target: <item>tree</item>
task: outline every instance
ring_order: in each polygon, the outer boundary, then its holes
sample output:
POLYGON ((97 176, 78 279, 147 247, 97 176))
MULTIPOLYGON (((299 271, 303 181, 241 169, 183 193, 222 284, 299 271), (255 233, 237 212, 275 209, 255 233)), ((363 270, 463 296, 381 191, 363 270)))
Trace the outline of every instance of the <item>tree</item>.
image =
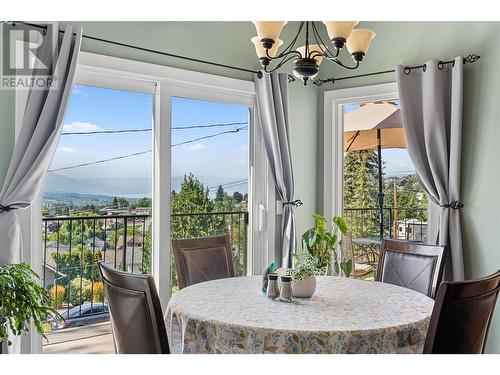
POLYGON ((80 244, 79 244, 71 249, 71 252, 52 252, 51 256, 56 264, 56 268, 60 273, 66 276, 56 282, 60 285, 66 286, 71 279, 82 276, 86 279, 94 281, 100 280, 100 276, 98 268, 98 264, 102 259, 102 255, 101 251, 96 249, 94 252, 89 248, 80 244))
POLYGON ((136 208, 140 207, 142 208, 147 207, 151 207, 152 199, 148 197, 142 197, 136 203, 132 205, 132 208, 136 208))
POLYGON ((80 277, 76 277, 71 280, 69 287, 67 291, 69 294, 69 301, 73 306, 77 306, 89 301, 92 299, 92 281, 85 278, 80 277))
MULTIPOLYGON (((396 186, 397 192, 397 197, 398 219, 410 219, 414 218, 423 221, 427 221, 427 207, 428 203, 427 199, 427 195, 421 187, 416 175, 412 174, 397 180, 396 186)), ((387 193, 390 199, 389 206, 394 207, 394 187, 393 183, 388 185, 387 190, 391 190, 387 193)))
POLYGON ((243 200, 243 196, 239 191, 238 193, 237 191, 233 193, 233 197, 237 203, 241 203, 243 200))
POLYGON ((379 216, 377 199, 378 191, 378 165, 377 152, 370 150, 365 150, 361 151, 350 151, 345 155, 344 168, 344 202, 345 208, 352 209, 346 217, 348 225, 354 236, 371 236, 377 234, 379 216), (366 209, 362 211, 357 209, 366 209))
POLYGON ((214 200, 220 202, 222 202, 224 198, 224 195, 225 193, 223 188, 222 185, 218 185, 220 186, 217 189, 216 196, 214 200))
MULTIPOLYGON (((152 231, 151 224, 149 224, 146 234, 143 247, 143 260, 142 264, 141 271, 144 274, 150 274, 151 272, 151 261, 152 239, 152 231)), ((170 262, 174 265, 176 263, 170 262)))
POLYGON ((191 173, 184 177, 180 190, 178 193, 171 197, 171 208, 172 218, 171 227, 172 239, 198 237, 207 236, 211 227, 211 219, 210 215, 202 215, 202 213, 212 212, 213 208, 213 203, 209 197, 209 193, 208 188, 191 173), (201 215, 183 215, 183 214, 199 213, 201 215))

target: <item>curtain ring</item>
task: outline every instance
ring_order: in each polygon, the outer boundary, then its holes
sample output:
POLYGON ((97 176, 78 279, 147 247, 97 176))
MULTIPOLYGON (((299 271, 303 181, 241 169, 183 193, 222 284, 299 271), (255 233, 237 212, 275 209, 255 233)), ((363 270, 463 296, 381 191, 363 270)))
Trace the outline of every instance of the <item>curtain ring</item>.
POLYGON ((423 68, 423 72, 426 72, 427 66, 425 63, 422 68, 423 68))
POLYGON ((411 70, 408 66, 404 68, 404 73, 405 75, 409 75, 411 72, 411 70))
POLYGON ((443 69, 444 65, 442 61, 439 61, 438 65, 438 69, 441 70, 443 69))

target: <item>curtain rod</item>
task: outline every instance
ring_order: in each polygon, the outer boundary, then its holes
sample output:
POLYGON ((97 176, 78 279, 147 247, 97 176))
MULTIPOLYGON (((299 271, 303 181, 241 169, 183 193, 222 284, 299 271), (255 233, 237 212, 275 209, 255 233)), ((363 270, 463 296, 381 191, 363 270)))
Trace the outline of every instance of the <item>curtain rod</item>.
MULTIPOLYGON (((390 73, 394 73, 396 69, 390 69, 392 70, 387 70, 356 75, 349 76, 337 78, 319 79, 314 80, 313 83, 317 86, 321 86, 326 83, 334 83, 338 81, 363 77, 377 75, 390 73)), ((463 64, 472 64, 480 59, 480 55, 472 54, 463 57, 463 64)), ((426 70, 426 64, 415 66, 408 66, 404 68, 404 74, 410 74, 411 70, 420 69, 426 70)), ((447 61, 439 61, 438 65, 441 70, 444 65, 450 64, 454 64, 455 60, 451 60, 447 61)))
MULTIPOLYGON (((93 36, 83 34, 82 37, 86 39, 115 45, 134 49, 175 58, 196 62, 205 64, 215 66, 257 74, 261 77, 263 73, 260 70, 258 71, 250 69, 228 65, 209 61, 176 54, 161 51, 142 47, 125 43, 110 40, 93 36)), ((48 26, 34 23, 15 21, 5 22, 10 24, 14 27, 19 24, 44 30, 45 33, 48 26)), ((64 30, 59 30, 58 29, 59 33, 64 33, 64 30)))
MULTIPOLYGON (((134 49, 142 51, 186 60, 205 64, 215 66, 257 74, 261 78, 263 74, 261 70, 257 71, 209 61, 170 53, 119 42, 83 34, 82 37, 87 39, 134 49)), ((326 83, 333 83, 337 81, 390 73, 395 73, 394 69, 388 70, 349 76, 337 78, 319 79, 314 80, 313 83, 317 86, 321 86, 326 83)), ((26 26, 38 28, 46 31, 48 27, 44 25, 33 23, 18 21, 8 21, 2 23, 10 23, 14 28, 18 23, 26 26)), ((470 54, 462 59, 464 64, 476 62, 481 56, 474 54, 470 54)), ((411 70, 421 68, 425 70, 426 66, 425 64, 417 66, 405 67, 405 73, 408 74, 411 70)), ((449 61, 439 62, 440 66, 447 64, 454 64, 454 59, 449 61)), ((296 80, 290 73, 288 77, 288 82, 293 82, 296 80)), ((62 30, 57 30, 61 33, 65 32, 62 30)))

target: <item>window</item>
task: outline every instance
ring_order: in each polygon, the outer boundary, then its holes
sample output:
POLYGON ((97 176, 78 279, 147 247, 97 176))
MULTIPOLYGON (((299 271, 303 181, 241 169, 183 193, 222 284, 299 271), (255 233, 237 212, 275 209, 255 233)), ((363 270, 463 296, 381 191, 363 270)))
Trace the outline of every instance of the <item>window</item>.
MULTIPOLYGON (((248 274, 248 259, 250 255, 248 250, 249 182, 250 171, 249 164, 249 133, 250 119, 248 106, 223 103, 179 97, 172 97, 172 152, 171 239, 179 239, 207 237, 226 234, 230 237, 233 259, 233 267, 236 277, 248 274)), ((171 288, 173 294, 178 290, 177 275, 174 256, 172 252, 171 275, 171 288)))
MULTIPOLYGON (((98 235, 93 239, 94 217, 79 219, 77 225, 66 226, 72 230, 72 250, 75 242, 82 248, 101 248, 102 253, 112 245, 111 263, 124 266, 128 271, 144 272, 143 263, 150 264, 148 272, 154 276, 162 305, 166 306, 170 297, 171 285, 170 233, 171 229, 170 207, 173 148, 172 109, 176 98, 184 98, 244 108, 248 125, 245 142, 247 150, 240 150, 243 156, 246 152, 247 164, 244 168, 248 181, 247 186, 247 249, 255 249, 249 252, 244 269, 248 273, 259 273, 264 266, 274 261, 275 209, 275 191, 255 116, 255 94, 252 82, 193 72, 134 61, 81 52, 75 78, 75 95, 83 94, 77 89, 108 90, 136 100, 117 106, 112 102, 102 102, 98 113, 90 106, 79 113, 86 116, 103 115, 111 119, 116 114, 122 117, 123 122, 115 124, 117 130, 123 125, 128 125, 133 116, 124 116, 139 103, 149 110, 141 126, 150 128, 151 132, 141 131, 136 133, 137 137, 120 147, 126 148, 123 154, 112 156, 109 151, 116 146, 105 143, 88 143, 85 152, 96 148, 95 159, 75 160, 75 165, 61 155, 53 160, 59 164, 54 169, 81 164, 91 163, 117 156, 136 155, 98 164, 130 162, 129 172, 138 165, 131 162, 133 158, 143 159, 142 171, 150 170, 151 189, 150 193, 151 207, 145 207, 145 200, 139 202, 135 192, 118 193, 106 219, 95 219, 95 233, 106 234, 117 232, 110 245, 108 236, 104 239, 98 235), (145 217, 143 221, 131 221, 112 217, 124 214, 145 217), (150 148, 136 148, 142 136, 150 136, 150 148), (73 239, 74 234, 83 234, 83 238, 73 239), (136 207, 128 207, 133 198, 136 207), (146 229, 137 227, 143 224, 146 229), (253 215, 259 210, 260 215, 253 215)), ((53 233, 62 230, 63 220, 41 225, 42 198, 28 210, 23 210, 21 221, 23 232, 31 234, 23 239, 26 258, 42 276, 45 268, 45 280, 51 282, 75 275, 60 275, 58 268, 48 264, 52 256, 43 258, 45 244, 57 252, 57 242, 40 240, 40 233, 53 233)), ((16 130, 21 126, 24 98, 16 98, 16 130)), ((85 302, 91 299, 84 280, 77 280, 82 282, 82 298, 72 295, 76 302, 85 302)), ((32 352, 40 352, 43 342, 37 335, 32 334, 32 352)), ((109 196, 109 185, 103 184, 98 192, 109 196)), ((69 253, 69 244, 59 243, 59 251, 69 253)), ((64 296, 63 302, 69 300, 65 292, 58 288, 54 295, 64 296)), ((82 203, 80 197, 76 196, 71 204, 73 208, 82 203)), ((119 189, 131 188, 134 184, 123 181, 119 189)), ((123 168, 109 171, 116 183, 117 172, 123 168)), ((53 215, 60 214, 57 207, 52 207, 53 215)), ((71 145, 65 145, 65 151, 71 153, 71 145)), ((122 136, 108 133, 110 139, 122 136)), ((61 142, 73 136, 61 136, 61 142)), ((140 193, 140 198, 148 198, 147 194, 140 193)), ((86 272, 97 272, 91 266, 86 272)), ((92 166, 79 167, 81 171, 92 166)), ((91 135, 78 135, 85 138, 91 135)), ((46 204, 45 212, 50 211, 46 204)), ((85 99, 84 95, 77 100, 85 99)))
POLYGON ((382 238, 391 238, 416 241, 423 241, 426 235, 427 219, 427 200, 423 190, 419 185, 413 165, 406 149, 406 143, 395 83, 334 91, 325 93, 325 183, 324 210, 327 215, 341 215, 345 218, 350 234, 349 239, 351 246, 347 246, 349 253, 345 253, 343 257, 352 257, 355 265, 353 275, 358 276, 357 269, 363 278, 374 279, 378 263, 377 248, 382 238), (371 272, 365 273, 367 263, 371 268, 371 272))
POLYGON ((95 85, 74 85, 72 91, 59 143, 43 188, 42 199, 43 285, 49 292, 57 308, 66 311, 69 317, 76 318, 103 312, 104 295, 98 264, 101 260, 118 269, 134 273, 151 273, 151 241, 152 173, 154 94, 107 87, 104 83, 95 82, 95 85))

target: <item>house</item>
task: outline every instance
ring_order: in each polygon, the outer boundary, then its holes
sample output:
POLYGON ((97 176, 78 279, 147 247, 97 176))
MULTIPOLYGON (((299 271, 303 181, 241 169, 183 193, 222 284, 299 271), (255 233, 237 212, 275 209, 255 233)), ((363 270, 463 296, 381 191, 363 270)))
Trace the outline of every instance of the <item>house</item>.
POLYGON ((414 218, 407 219, 397 220, 397 239, 408 240, 424 241, 427 237, 427 222, 414 218))

